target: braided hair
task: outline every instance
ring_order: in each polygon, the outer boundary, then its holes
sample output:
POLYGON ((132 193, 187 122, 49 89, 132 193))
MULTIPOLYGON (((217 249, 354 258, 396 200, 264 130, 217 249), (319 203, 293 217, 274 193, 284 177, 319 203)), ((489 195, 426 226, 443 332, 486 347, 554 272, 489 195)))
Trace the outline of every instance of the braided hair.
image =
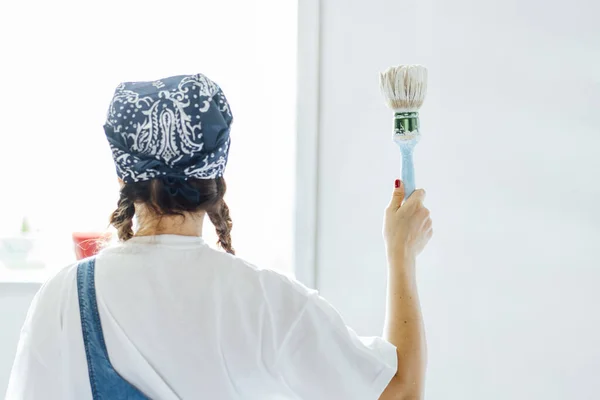
POLYGON ((231 239, 232 221, 229 213, 229 209, 223 198, 226 191, 225 180, 221 177, 213 179, 154 179, 142 182, 126 183, 121 187, 117 209, 111 214, 110 223, 117 229, 119 240, 126 241, 134 236, 133 227, 133 220, 135 213, 135 204, 145 204, 158 216, 179 216, 184 217, 184 212, 194 213, 205 210, 216 229, 218 237, 218 245, 228 253, 235 254, 231 239))

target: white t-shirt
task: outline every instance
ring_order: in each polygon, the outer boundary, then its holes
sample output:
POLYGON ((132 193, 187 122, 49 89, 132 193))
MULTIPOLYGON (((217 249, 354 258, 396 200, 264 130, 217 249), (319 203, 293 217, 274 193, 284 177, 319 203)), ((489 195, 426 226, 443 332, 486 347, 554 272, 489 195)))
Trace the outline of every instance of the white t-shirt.
MULTIPOLYGON (((210 248, 201 238, 169 235, 136 237, 123 244, 103 250, 96 259, 96 287, 99 312, 110 359, 118 373, 152 399, 327 399, 378 399, 397 370, 396 347, 380 338, 361 338, 346 326, 336 310, 314 291, 273 271, 258 269, 233 256, 210 248)), ((43 286, 34 299, 24 325, 7 393, 7 400, 92 399, 81 329, 76 280, 76 265, 63 270, 43 286)))

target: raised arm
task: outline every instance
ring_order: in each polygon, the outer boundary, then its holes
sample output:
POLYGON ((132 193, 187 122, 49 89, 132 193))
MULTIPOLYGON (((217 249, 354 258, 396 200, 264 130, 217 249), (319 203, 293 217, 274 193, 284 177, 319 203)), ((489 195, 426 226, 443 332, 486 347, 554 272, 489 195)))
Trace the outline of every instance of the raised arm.
POLYGON ((401 181, 396 181, 396 187, 390 203, 385 213, 384 230, 388 263, 388 280, 385 338, 397 348, 398 363, 397 372, 380 398, 381 400, 396 399, 422 399, 424 395, 424 387, 426 363, 426 341, 416 281, 416 258, 432 236, 432 225, 428 209, 422 204, 426 193, 422 190, 415 191, 403 205, 404 189, 401 181))

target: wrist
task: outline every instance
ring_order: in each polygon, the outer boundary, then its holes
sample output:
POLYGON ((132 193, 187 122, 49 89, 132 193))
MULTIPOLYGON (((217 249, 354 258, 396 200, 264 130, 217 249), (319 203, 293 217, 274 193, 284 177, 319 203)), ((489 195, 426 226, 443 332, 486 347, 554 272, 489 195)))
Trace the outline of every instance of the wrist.
POLYGON ((416 255, 406 249, 387 249, 387 257, 388 265, 391 267, 399 268, 414 267, 416 260, 416 255))
POLYGON ((416 264, 416 256, 408 254, 404 252, 398 252, 395 254, 388 254, 388 267, 390 271, 412 275, 414 275, 415 268, 416 264))

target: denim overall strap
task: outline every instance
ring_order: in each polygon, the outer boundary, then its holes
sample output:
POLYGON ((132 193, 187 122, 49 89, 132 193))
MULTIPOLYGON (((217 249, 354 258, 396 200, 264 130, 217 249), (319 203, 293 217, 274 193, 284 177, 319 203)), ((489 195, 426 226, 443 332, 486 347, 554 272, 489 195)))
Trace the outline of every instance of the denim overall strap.
POLYGON ((82 329, 92 394, 94 400, 148 400, 146 396, 119 375, 110 362, 103 334, 97 305, 94 274, 95 266, 95 258, 91 257, 80 262, 77 269, 77 285, 82 329))

